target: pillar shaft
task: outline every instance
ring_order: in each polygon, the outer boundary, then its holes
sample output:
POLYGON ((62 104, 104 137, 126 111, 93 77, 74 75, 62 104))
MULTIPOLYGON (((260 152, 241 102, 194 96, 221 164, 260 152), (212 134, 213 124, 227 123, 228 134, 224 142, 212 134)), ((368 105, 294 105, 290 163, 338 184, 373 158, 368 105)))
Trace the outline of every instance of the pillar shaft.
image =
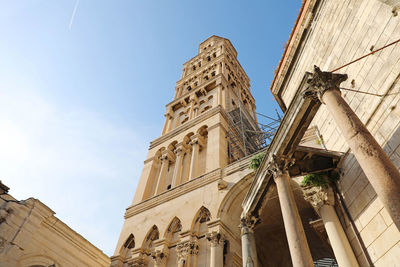
POLYGON ((322 219, 330 242, 333 251, 338 264, 341 267, 357 267, 359 266, 346 235, 338 218, 333 206, 326 204, 324 204, 319 210, 322 219))
POLYGON ((182 168, 183 154, 182 148, 177 148, 175 151, 176 157, 175 166, 173 174, 172 185, 171 183, 171 188, 173 188, 179 184, 181 183, 182 168))
POLYGON ((284 225, 287 238, 292 261, 293 266, 300 267, 310 267, 314 266, 312 258, 305 234, 302 224, 301 220, 290 184, 289 176, 287 172, 282 172, 276 174, 274 178, 277 186, 278 195, 283 217, 284 225))
POLYGON ((332 89, 325 92, 322 97, 322 100, 326 105, 337 125, 340 129, 348 144, 372 186, 399 230, 400 228, 400 173, 389 158, 384 151, 361 121, 342 97, 338 89, 332 89))
POLYGON ((250 228, 253 228, 251 224, 244 219, 243 220, 242 218, 240 228, 241 226, 241 239, 242 253, 242 257, 243 267, 258 267, 258 261, 256 247, 254 235, 253 230, 250 228))
POLYGON ((223 267, 223 249, 224 239, 221 234, 216 231, 214 231, 210 233, 207 233, 206 237, 207 239, 210 243, 210 267, 223 267))
POLYGON ((161 166, 159 174, 155 191, 156 194, 158 194, 162 192, 164 190, 165 178, 167 172, 168 166, 168 159, 167 157, 163 157, 161 160, 161 166))
POLYGON ((189 180, 196 178, 196 168, 198 163, 199 145, 197 140, 193 140, 191 144, 192 144, 192 153, 190 167, 189 180))

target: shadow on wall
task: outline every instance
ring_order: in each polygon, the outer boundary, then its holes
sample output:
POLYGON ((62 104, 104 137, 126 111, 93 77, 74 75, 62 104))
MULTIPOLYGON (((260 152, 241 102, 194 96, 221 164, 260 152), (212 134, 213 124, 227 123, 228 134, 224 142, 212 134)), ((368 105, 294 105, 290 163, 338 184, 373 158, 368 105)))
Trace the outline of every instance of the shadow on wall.
MULTIPOLYGON (((342 210, 337 207, 337 211, 343 225, 346 225, 346 229, 347 235, 359 262, 371 265, 387 252, 380 248, 381 254, 375 251, 373 255, 368 253, 367 249, 374 245, 374 240, 387 230, 393 223, 391 219, 384 208, 375 191, 372 187, 353 154, 349 152, 343 164, 344 172, 339 182, 340 188, 345 205, 342 210), (365 237, 362 240, 361 236, 365 237)), ((400 168, 400 125, 393 133, 390 138, 383 147, 384 150, 398 169, 400 168)), ((394 244, 384 244, 389 248, 399 241, 392 238, 386 242, 391 242, 394 244)), ((373 134, 374 137, 380 134, 373 134)))

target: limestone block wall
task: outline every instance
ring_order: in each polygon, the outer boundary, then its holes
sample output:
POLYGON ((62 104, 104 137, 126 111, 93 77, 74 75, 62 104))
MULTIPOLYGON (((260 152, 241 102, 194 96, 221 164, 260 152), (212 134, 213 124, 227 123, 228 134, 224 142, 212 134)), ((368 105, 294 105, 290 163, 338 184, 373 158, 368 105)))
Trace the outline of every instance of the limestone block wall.
MULTIPOLYGON (((329 71, 341 66, 357 58, 394 41, 400 39, 400 16, 393 16, 391 6, 376 0, 330 0, 320 1, 320 5, 311 21, 308 37, 304 40, 300 53, 282 95, 284 101, 287 107, 297 90, 306 71, 312 72, 314 65, 320 66, 322 70, 329 71)), ((346 218, 348 236, 361 266, 368 266, 372 263, 376 266, 396 266, 400 261, 400 234, 380 202, 345 141, 327 109, 323 104, 314 119, 312 125, 317 126, 322 136, 327 149, 345 152, 346 156, 342 165, 343 174, 339 182, 339 186, 356 228, 355 233, 346 218), (358 233, 361 243, 357 239, 358 233)), ((400 167, 400 43, 372 55, 338 71, 349 75, 347 82, 342 83, 342 87, 385 96, 375 96, 342 90, 342 94, 351 107, 365 124, 396 165, 400 167)))
POLYGON ((40 201, 32 198, 22 201, 18 201, 8 194, 2 193, 0 201, 0 267, 14 266, 18 267, 33 266, 49 266, 53 265, 62 267, 75 266, 79 267, 92 266, 110 266, 110 261, 109 257, 53 215, 56 214, 40 201))

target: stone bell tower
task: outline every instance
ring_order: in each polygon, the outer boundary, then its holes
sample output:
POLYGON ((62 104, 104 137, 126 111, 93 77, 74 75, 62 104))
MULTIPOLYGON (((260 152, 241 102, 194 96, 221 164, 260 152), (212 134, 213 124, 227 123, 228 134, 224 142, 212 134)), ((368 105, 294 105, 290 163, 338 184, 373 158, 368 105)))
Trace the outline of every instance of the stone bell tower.
POLYGON ((252 175, 248 168, 248 160, 245 142, 238 142, 238 146, 229 148, 230 139, 228 131, 234 132, 234 122, 227 111, 239 109, 241 118, 245 117, 246 121, 245 127, 256 130, 255 101, 251 95, 249 79, 237 59, 237 52, 228 39, 212 36, 200 44, 198 54, 184 64, 181 78, 176 84, 174 99, 166 105, 165 123, 160 137, 151 142, 149 150, 132 204, 126 210, 124 223, 112 262, 113 266, 241 266, 240 239, 239 225, 240 201, 244 196, 240 189, 237 193, 235 187, 245 176, 252 175), (229 191, 235 191, 237 195, 230 195, 229 191), (233 219, 228 218, 234 214, 238 215, 233 219))

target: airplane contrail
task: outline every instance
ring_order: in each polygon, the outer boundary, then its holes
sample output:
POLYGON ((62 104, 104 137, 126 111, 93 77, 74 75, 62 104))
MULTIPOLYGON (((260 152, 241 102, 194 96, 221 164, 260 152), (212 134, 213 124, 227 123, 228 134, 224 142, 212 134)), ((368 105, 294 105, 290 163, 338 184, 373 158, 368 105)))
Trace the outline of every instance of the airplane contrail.
POLYGON ((69 25, 69 30, 71 30, 71 29, 75 15, 79 4, 79 0, 76 0, 76 1, 72 14, 69 25))

